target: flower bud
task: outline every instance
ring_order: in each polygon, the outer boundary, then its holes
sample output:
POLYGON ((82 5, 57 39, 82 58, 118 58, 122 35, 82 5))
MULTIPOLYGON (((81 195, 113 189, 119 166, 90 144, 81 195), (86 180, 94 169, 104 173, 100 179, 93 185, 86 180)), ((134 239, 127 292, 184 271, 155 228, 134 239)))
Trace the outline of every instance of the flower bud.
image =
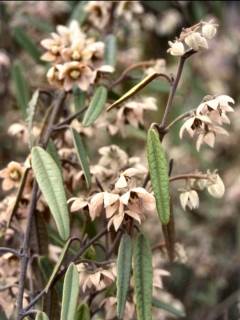
POLYGON ((217 31, 216 25, 212 23, 205 23, 202 27, 202 33, 203 37, 205 37, 207 39, 211 39, 216 35, 217 31))
POLYGON ((208 45, 207 41, 204 37, 203 38, 199 32, 192 32, 185 38, 185 42, 188 46, 196 51, 197 51, 202 48, 207 49, 208 49, 208 45))
POLYGON ((170 48, 166 51, 169 52, 171 55, 176 56, 182 56, 185 52, 183 43, 179 41, 175 41, 173 42, 169 41, 168 43, 170 46, 170 48))

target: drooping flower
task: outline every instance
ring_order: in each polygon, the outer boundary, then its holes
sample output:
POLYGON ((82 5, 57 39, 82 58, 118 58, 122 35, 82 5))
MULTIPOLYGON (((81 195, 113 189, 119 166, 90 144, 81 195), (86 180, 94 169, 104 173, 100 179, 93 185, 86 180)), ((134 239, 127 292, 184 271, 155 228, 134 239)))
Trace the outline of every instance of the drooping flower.
POLYGON ((207 39, 211 39, 216 35, 217 31, 217 29, 218 25, 213 22, 213 20, 208 21, 210 22, 206 22, 202 21, 202 35, 207 39))
POLYGON ((180 194, 180 202, 183 209, 185 210, 187 206, 191 209, 189 210, 195 209, 199 207, 199 200, 198 193, 194 190, 189 189, 191 190, 186 190, 180 194))
POLYGON ((220 176, 215 172, 211 174, 210 175, 209 173, 210 177, 208 180, 207 187, 207 189, 210 195, 216 198, 220 198, 224 195, 225 189, 224 183, 223 182, 220 176))
POLYGON ((198 32, 193 32, 186 36, 185 41, 185 42, 188 46, 196 51, 203 48, 204 49, 208 49, 208 44, 206 39, 198 32))
POLYGON ((3 180, 2 185, 2 189, 5 191, 7 191, 13 188, 18 186, 21 180, 23 173, 24 169, 22 165, 17 162, 12 161, 12 162, 9 163, 6 168, 2 169, 0 172, 0 178, 4 179, 3 180))
POLYGON ((170 47, 167 51, 168 52, 172 55, 175 56, 180 56, 184 55, 185 51, 184 46, 182 42, 175 40, 177 41, 171 42, 173 41, 169 41, 168 43, 170 47))

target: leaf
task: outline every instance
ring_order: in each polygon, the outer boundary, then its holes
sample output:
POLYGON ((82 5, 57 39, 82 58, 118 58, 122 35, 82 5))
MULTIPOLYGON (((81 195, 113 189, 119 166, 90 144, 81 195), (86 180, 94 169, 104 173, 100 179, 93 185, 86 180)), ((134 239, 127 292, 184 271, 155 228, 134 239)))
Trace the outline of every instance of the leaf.
POLYGON ((33 123, 33 121, 37 104, 39 96, 39 90, 36 90, 33 94, 31 99, 28 104, 27 114, 28 114, 27 118, 28 126, 28 131, 29 139, 28 144, 29 142, 29 148, 31 149, 34 143, 34 137, 32 133, 33 123))
POLYGON ((40 55, 41 55, 40 51, 36 45, 29 36, 25 33, 23 29, 19 27, 15 27, 13 33, 14 37, 17 42, 25 51, 29 53, 32 58, 37 62, 39 63, 40 61, 40 55))
POLYGON ((23 117, 26 118, 28 105, 28 102, 30 98, 29 89, 26 81, 23 75, 23 71, 22 66, 19 62, 15 62, 13 65, 11 74, 15 89, 16 97, 17 102, 21 110, 23 117))
POLYGON ((61 313, 61 320, 74 320, 76 311, 78 298, 79 290, 79 277, 78 273, 77 268, 73 263, 71 263, 68 268, 64 279, 63 292, 62 306, 61 313))
POLYGON ((164 302, 158 300, 154 298, 152 300, 152 306, 153 306, 160 309, 164 310, 170 313, 175 316, 180 317, 185 317, 186 315, 184 311, 176 309, 176 308, 169 304, 167 304, 164 302))
POLYGON ((34 147, 31 152, 32 162, 32 166, 36 179, 46 201, 55 220, 59 234, 64 241, 69 237, 70 232, 69 219, 66 197, 63 184, 63 180, 61 172, 56 163, 50 155, 45 150, 40 147, 34 147))
POLYGON ((115 67, 116 63, 117 53, 117 41, 115 35, 111 34, 110 34, 106 37, 105 42, 105 63, 110 66, 115 67))
POLYGON ((58 154, 58 152, 54 143, 52 139, 50 139, 47 146, 47 151, 55 161, 59 168, 60 170, 61 168, 61 162, 60 158, 58 154))
POLYGON ((134 249, 133 271, 134 277, 134 289, 136 298, 137 318, 139 320, 151 320, 152 318, 151 305, 152 307, 152 273, 153 275, 152 266, 152 259, 150 246, 147 240, 142 233, 137 237, 134 249))
POLYGON ((154 73, 145 77, 143 80, 133 87, 122 96, 116 101, 107 108, 107 111, 111 110, 113 108, 118 106, 125 101, 134 95, 147 85, 149 83, 158 77, 159 77, 159 73, 154 73))
POLYGON ((80 26, 83 24, 87 16, 87 12, 84 9, 88 1, 79 1, 78 3, 73 9, 70 19, 70 21, 73 20, 77 20, 80 26))
POLYGON ((48 315, 47 317, 46 313, 39 311, 38 311, 36 316, 36 320, 49 320, 48 315))
POLYGON ((147 151, 148 163, 153 191, 155 196, 157 209, 160 220, 163 224, 168 224, 170 216, 170 205, 169 186, 168 167, 168 163, 166 158, 165 153, 159 138, 158 134, 154 128, 150 128, 148 132, 147 141, 147 151))
POLYGON ((56 264, 48 281, 46 286, 45 287, 44 291, 47 293, 49 290, 51 286, 53 281, 54 281, 55 277, 57 274, 62 264, 64 258, 68 250, 68 249, 72 242, 72 239, 69 239, 64 246, 62 251, 56 264))
POLYGON ((117 263, 117 314, 118 318, 122 319, 124 314, 125 305, 126 303, 129 286, 129 283, 131 274, 132 258, 132 242, 130 237, 128 234, 124 234, 121 240, 120 246, 119 247, 117 263))
POLYGON ((89 167, 87 154, 83 143, 80 134, 73 128, 71 128, 71 131, 75 149, 77 153, 78 159, 80 163, 82 169, 84 173, 84 176, 86 180, 87 187, 90 188, 91 184, 91 176, 89 167))
POLYGON ((85 101, 86 95, 86 93, 82 91, 77 87, 76 86, 73 90, 74 100, 74 102, 75 112, 81 111, 79 110, 83 109, 85 101))
POLYGON ((105 105, 107 98, 107 89, 103 86, 101 86, 97 88, 92 99, 90 103, 90 105, 85 114, 83 120, 83 126, 87 127, 91 125, 98 117, 102 111, 105 105))
POLYGON ((91 319, 90 315, 90 311, 88 305, 86 304, 82 304, 78 307, 77 312, 75 318, 75 320, 89 320, 91 319))

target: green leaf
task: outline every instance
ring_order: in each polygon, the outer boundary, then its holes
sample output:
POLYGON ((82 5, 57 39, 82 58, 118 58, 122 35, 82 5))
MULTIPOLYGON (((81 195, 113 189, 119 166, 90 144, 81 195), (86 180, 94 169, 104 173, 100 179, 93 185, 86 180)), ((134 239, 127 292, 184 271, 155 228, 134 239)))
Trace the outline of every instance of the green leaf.
POLYGON ((86 304, 82 304, 78 307, 77 312, 75 318, 75 320, 89 320, 91 319, 90 315, 90 311, 88 305, 86 304))
POLYGON ((168 164, 164 150, 160 141, 158 134, 154 128, 150 128, 148 132, 147 141, 147 149, 148 163, 150 174, 152 186, 156 202, 157 209, 160 220, 163 224, 168 224, 170 217, 170 206, 169 185, 168 168, 168 164))
POLYGON ((11 74, 14 85, 16 95, 16 99, 19 106, 21 110, 23 117, 26 118, 27 113, 28 103, 30 98, 29 89, 26 81, 23 75, 23 71, 22 66, 19 62, 15 62, 13 65, 11 74))
POLYGON ((47 146, 47 151, 55 161, 59 168, 60 170, 61 168, 61 161, 56 147, 52 139, 50 139, 47 146))
POLYGON ((90 103, 90 105, 86 112, 84 116, 83 122, 83 126, 87 127, 94 123, 94 122, 98 117, 102 111, 105 105, 107 98, 107 91, 106 87, 102 86, 101 86, 97 88, 92 99, 90 103))
POLYGON ((129 283, 131 274, 132 258, 132 242, 130 237, 128 234, 124 234, 121 240, 120 246, 119 247, 117 263, 117 314, 118 318, 122 319, 124 314, 125 305, 126 303, 129 286, 129 283))
POLYGON ((105 42, 105 63, 110 66, 115 67, 116 63, 117 53, 117 41, 115 35, 111 34, 110 34, 106 37, 105 42))
POLYGON ((40 61, 40 55, 41 55, 40 51, 36 45, 29 36, 25 33, 23 29, 19 27, 15 27, 13 33, 14 37, 17 42, 25 51, 29 53, 32 58, 37 62, 39 63, 40 61))
POLYGON ((85 101, 86 95, 86 93, 82 91, 77 87, 76 86, 73 90, 74 100, 74 102, 75 112, 81 111, 79 110, 83 109, 85 101))
POLYGON ((48 315, 47 317, 46 313, 39 311, 38 311, 36 316, 36 320, 49 320, 48 315))
POLYGON ((35 113, 38 100, 39 96, 39 90, 36 90, 33 94, 31 99, 28 104, 27 114, 28 130, 29 139, 28 144, 29 142, 29 148, 31 149, 34 143, 34 137, 32 133, 33 125, 33 121, 35 113))
POLYGON ((62 306, 61 313, 61 320, 74 320, 76 311, 78 298, 79 290, 79 277, 78 273, 77 268, 73 263, 71 263, 68 268, 64 279, 63 292, 62 306))
POLYGON ((184 317, 186 316, 185 312, 177 309, 171 305, 153 298, 152 301, 152 306, 166 311, 177 317, 184 317))
POLYGON ((87 12, 84 9, 88 1, 79 1, 78 3, 73 9, 70 19, 70 21, 73 20, 77 20, 80 26, 83 24, 87 16, 87 12))
POLYGON ((34 147, 31 152, 32 160, 32 166, 36 179, 46 201, 55 220, 59 234, 64 241, 69 237, 70 232, 69 219, 69 215, 67 205, 66 197, 63 184, 63 180, 61 172, 53 158, 45 150, 40 147, 34 147))
POLYGON ((150 246, 147 240, 142 233, 137 237, 134 249, 133 271, 134 277, 134 289, 136 298, 137 316, 137 320, 152 320, 152 313, 151 309, 152 305, 152 277, 153 273, 152 268, 152 259, 150 246))
POLYGON ((82 170, 83 170, 86 181, 87 187, 90 188, 91 184, 91 176, 89 167, 87 154, 83 143, 80 134, 73 128, 71 128, 71 131, 75 149, 77 153, 78 159, 80 163, 82 170))

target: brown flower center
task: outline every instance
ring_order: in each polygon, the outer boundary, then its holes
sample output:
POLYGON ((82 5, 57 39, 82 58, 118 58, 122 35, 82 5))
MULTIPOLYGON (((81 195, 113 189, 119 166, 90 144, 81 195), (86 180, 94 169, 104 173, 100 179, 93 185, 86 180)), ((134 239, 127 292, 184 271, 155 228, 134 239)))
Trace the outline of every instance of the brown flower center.
POLYGON ((80 74, 80 71, 75 69, 76 70, 72 70, 70 73, 70 77, 75 80, 79 78, 80 74))
POLYGON ((21 172, 19 170, 15 169, 11 170, 11 171, 9 175, 11 179, 11 180, 15 181, 19 181, 21 178, 21 172))

